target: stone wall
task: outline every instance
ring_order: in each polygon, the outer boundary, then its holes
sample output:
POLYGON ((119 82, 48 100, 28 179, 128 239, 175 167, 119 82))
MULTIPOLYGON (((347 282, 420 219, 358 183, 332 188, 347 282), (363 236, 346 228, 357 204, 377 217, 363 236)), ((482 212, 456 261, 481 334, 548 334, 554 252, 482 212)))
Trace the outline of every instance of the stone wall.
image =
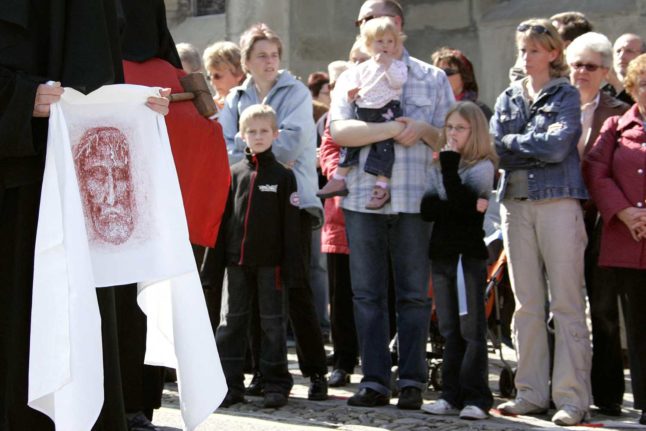
MULTIPOLYGON (((401 0, 405 13, 405 31, 408 36, 406 45, 411 54, 428 62, 432 52, 442 46, 449 46, 461 49, 473 63, 481 90, 481 99, 492 106, 496 97, 508 84, 508 70, 515 58, 514 34, 516 24, 529 17, 546 16, 569 10, 578 10, 586 14, 598 30, 613 40, 621 34, 630 31, 646 36, 643 24, 646 20, 646 1, 640 0, 401 0)), ((210 42, 224 38, 237 42, 241 33, 252 23, 263 21, 279 33, 284 43, 284 65, 296 75, 305 78, 312 71, 325 69, 330 61, 346 58, 357 32, 354 22, 363 0, 226 0, 226 19, 219 15, 181 20, 182 4, 189 0, 167 0, 168 19, 176 41, 193 41, 201 50, 210 42)))

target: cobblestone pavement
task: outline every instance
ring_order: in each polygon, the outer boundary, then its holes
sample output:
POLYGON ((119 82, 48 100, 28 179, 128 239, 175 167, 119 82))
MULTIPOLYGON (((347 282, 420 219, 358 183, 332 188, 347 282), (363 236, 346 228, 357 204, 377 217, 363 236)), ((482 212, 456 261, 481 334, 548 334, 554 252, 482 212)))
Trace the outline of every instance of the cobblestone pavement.
MULTIPOLYGON (((307 400, 308 379, 304 379, 299 373, 293 348, 289 350, 290 369, 294 375, 295 383, 287 406, 280 409, 266 409, 262 407, 262 397, 247 397, 248 403, 219 409, 199 427, 197 431, 294 431, 298 430, 315 431, 329 430, 352 431, 366 431, 384 429, 395 431, 462 430, 497 430, 501 431, 555 429, 561 428, 550 422, 550 415, 514 417, 503 417, 494 410, 490 419, 479 421, 467 421, 454 417, 431 416, 420 411, 401 411, 396 408, 396 398, 389 406, 378 408, 359 408, 347 406, 346 399, 355 392, 361 376, 354 373, 351 385, 344 388, 330 388, 330 400, 316 402, 307 400)), ((624 415, 620 418, 611 418, 593 414, 589 425, 568 428, 572 430, 588 430, 592 427, 602 427, 606 429, 646 428, 637 424, 638 413, 632 409, 632 395, 629 391, 629 378, 626 374, 627 393, 624 400, 624 415)), ((167 384, 164 392, 163 407, 155 412, 154 422, 165 431, 176 431, 181 429, 178 394, 176 384, 167 384)), ((496 397, 495 406, 504 399, 498 397, 498 382, 501 365, 498 355, 492 354, 490 358, 490 383, 496 397)), ((436 399, 439 393, 430 390, 425 393, 425 402, 436 399)), ((514 358, 513 351, 505 350, 505 358, 514 358)))

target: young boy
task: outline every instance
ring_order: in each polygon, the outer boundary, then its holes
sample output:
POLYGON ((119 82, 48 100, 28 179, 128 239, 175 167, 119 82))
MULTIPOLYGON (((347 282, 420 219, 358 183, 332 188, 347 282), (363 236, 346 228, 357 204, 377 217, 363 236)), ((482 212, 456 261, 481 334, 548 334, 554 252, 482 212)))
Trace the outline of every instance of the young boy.
POLYGON ((275 112, 269 105, 251 105, 241 113, 240 132, 247 146, 245 159, 232 166, 231 190, 223 225, 224 244, 228 277, 227 300, 223 308, 224 319, 217 330, 216 340, 229 390, 222 406, 226 407, 244 401, 244 362, 254 295, 258 297, 259 316, 262 332, 259 370, 263 377, 264 407, 280 407, 285 405, 293 382, 287 367, 286 334, 286 299, 281 277, 287 285, 295 283, 304 275, 299 265, 299 213, 296 180, 293 172, 277 162, 271 150, 272 143, 278 136, 275 112))

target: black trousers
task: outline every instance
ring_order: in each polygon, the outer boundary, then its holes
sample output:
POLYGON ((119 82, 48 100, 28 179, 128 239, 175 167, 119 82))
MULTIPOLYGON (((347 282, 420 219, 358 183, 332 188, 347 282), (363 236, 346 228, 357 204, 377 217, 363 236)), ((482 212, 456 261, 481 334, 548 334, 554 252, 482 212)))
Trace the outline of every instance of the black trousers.
POLYGON ((341 369, 352 374, 358 362, 359 351, 354 316, 349 264, 349 255, 345 254, 329 253, 327 254, 331 315, 331 330, 334 353, 334 369, 341 369))
POLYGON ((144 361, 146 346, 147 324, 146 317, 136 302, 137 292, 136 284, 112 287, 115 292, 118 328, 119 361, 121 372, 124 404, 127 413, 143 412, 152 421, 153 410, 160 407, 164 383, 164 367, 145 365, 144 361))
POLYGON ((592 325, 593 355, 592 360, 591 381, 594 404, 599 407, 609 406, 613 404, 622 404, 625 387, 624 383, 623 360, 621 351, 617 279, 612 269, 598 267, 598 260, 602 226, 602 222, 600 218, 590 234, 585 254, 585 279, 590 309, 592 325))
MULTIPOLYGON (((54 431, 54 425, 49 418, 27 406, 29 352, 34 253, 41 184, 36 183, 8 189, 0 189, 0 431, 54 431)), ((127 431, 122 394, 118 355, 114 292, 110 289, 96 289, 102 324, 104 383, 104 406, 92 431, 127 431)))
MULTIPOLYGON (((310 284, 309 269, 311 254, 311 246, 312 224, 311 215, 304 210, 300 210, 300 217, 301 265, 303 265, 304 282, 303 286, 287 286, 288 316, 295 339, 299 368, 303 376, 308 377, 316 374, 327 375, 326 357, 321 330, 314 303, 313 295, 310 284)), ((258 319, 252 319, 251 332, 250 337, 254 368, 257 369, 259 354, 260 327, 258 319)))
POLYGON ((629 356, 632 389, 634 400, 634 409, 646 410, 646 344, 643 339, 646 331, 646 314, 643 309, 646 302, 646 269, 637 269, 615 268, 613 271, 616 278, 626 325, 626 332, 629 356))

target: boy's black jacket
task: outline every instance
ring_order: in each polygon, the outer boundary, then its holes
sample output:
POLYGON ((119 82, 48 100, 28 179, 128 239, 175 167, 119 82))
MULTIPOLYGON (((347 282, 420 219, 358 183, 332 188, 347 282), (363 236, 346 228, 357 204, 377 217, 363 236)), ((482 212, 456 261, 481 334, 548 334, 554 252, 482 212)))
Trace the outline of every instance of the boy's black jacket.
POLYGON ((440 152, 440 158, 442 177, 448 200, 442 200, 432 191, 425 194, 422 200, 420 210, 423 220, 434 222, 429 249, 429 258, 453 257, 461 254, 465 256, 485 259, 489 256, 483 240, 484 234, 483 228, 484 214, 476 211, 476 204, 479 197, 473 189, 463 183, 458 173, 460 154, 452 151, 440 152))
POLYGON ((231 166, 231 188, 224 218, 222 235, 226 265, 263 266, 280 266, 283 279, 288 286, 299 285, 303 276, 300 254, 300 218, 296 180, 293 172, 277 162, 270 149, 254 156, 248 153, 245 159, 231 166))

